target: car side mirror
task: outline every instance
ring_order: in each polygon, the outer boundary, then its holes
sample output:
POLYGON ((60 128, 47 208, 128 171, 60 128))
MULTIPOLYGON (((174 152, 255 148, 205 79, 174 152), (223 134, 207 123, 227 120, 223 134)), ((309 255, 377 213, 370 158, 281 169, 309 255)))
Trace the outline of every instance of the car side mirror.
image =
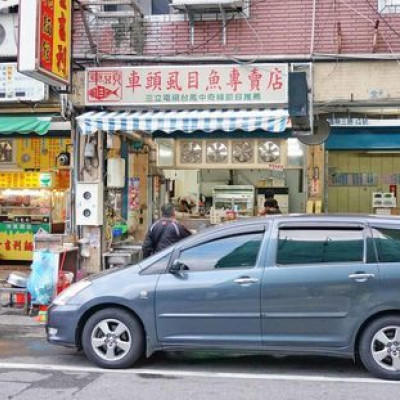
POLYGON ((188 270, 189 268, 183 263, 178 259, 176 260, 175 260, 171 266, 170 265, 169 272, 172 274, 178 274, 183 270, 188 270))

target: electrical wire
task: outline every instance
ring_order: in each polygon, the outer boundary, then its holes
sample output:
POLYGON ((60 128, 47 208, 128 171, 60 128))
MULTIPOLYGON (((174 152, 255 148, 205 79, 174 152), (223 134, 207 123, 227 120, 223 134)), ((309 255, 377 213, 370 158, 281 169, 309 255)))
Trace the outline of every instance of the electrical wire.
MULTIPOLYGON (((232 55, 224 54, 222 55, 225 57, 230 60, 234 61, 236 63, 241 65, 245 65, 252 64, 257 61, 260 57, 261 56, 260 51, 265 45, 265 44, 261 38, 257 31, 251 24, 248 20, 247 18, 244 18, 244 20, 257 39, 259 46, 256 52, 257 55, 258 53, 258 56, 252 59, 253 60, 243 61, 232 55)), ((247 17, 245 15, 243 11, 242 12, 245 17, 247 17)))
MULTIPOLYGON (((193 51, 206 47, 210 43, 216 38, 221 35, 224 29, 226 29, 233 20, 234 20, 241 14, 245 15, 244 12, 250 8, 250 6, 254 7, 255 6, 267 2, 267 0, 253 0, 239 10, 232 13, 231 18, 225 20, 223 24, 221 29, 216 32, 210 37, 203 42, 195 46, 191 46, 189 50, 178 52, 173 52, 161 54, 153 58, 148 60, 150 62, 161 61, 163 57, 172 57, 184 55, 189 55, 193 53, 193 51)), ((112 54, 103 51, 102 55, 108 55, 112 58, 112 54)), ((250 27, 253 33, 257 31, 253 28, 255 27, 250 27)), ((241 61, 236 59, 238 63, 246 63, 245 61, 241 61)), ((235 60, 234 56, 226 56, 231 59, 235 60)), ((244 18, 246 23, 249 24, 246 17, 244 18)))
MULTIPOLYGON (((355 8, 350 5, 343 0, 337 0, 339 1, 348 8, 364 19, 368 21, 371 25, 375 27, 375 21, 369 17, 359 11, 355 8)), ((398 55, 394 52, 392 47, 390 43, 383 32, 379 32, 382 38, 385 42, 391 53, 394 57, 396 61, 399 65, 400 67, 400 60, 398 55)), ((379 12, 375 10, 369 2, 369 0, 365 0, 372 8, 378 15, 380 17, 384 19, 379 13, 379 12)), ((400 35, 396 33, 399 38, 400 36, 400 35)))

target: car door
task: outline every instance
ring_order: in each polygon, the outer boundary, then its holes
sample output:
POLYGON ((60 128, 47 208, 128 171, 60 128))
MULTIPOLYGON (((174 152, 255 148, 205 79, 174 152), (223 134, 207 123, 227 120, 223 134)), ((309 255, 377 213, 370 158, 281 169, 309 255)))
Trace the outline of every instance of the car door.
POLYGON ((321 221, 308 224, 278 223, 273 230, 274 239, 268 259, 262 283, 262 336, 264 346, 293 347, 344 347, 349 345, 356 325, 376 304, 376 291, 379 285, 379 274, 371 247, 366 245, 370 234, 368 227, 363 223, 325 223, 321 221))
POLYGON ((381 281, 381 290, 379 294, 379 308, 386 309, 400 309, 400 227, 397 221, 394 223, 379 223, 374 221, 371 224, 373 239, 376 249, 381 281))
POLYGON ((178 273, 169 273, 161 275, 156 288, 156 319, 158 340, 166 344, 186 344, 229 347, 238 345, 252 347, 261 345, 260 309, 260 289, 263 267, 261 261, 265 239, 265 224, 255 226, 225 229, 223 233, 177 250, 176 259, 186 268, 178 273))

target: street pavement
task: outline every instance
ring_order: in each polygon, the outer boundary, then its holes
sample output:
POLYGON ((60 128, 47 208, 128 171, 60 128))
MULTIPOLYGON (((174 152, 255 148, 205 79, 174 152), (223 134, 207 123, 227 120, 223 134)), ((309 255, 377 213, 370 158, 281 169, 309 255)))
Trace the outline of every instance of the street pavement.
POLYGON ((43 325, 15 310, 3 309, 0 313, 0 400, 85 399, 112 399, 120 400, 137 398, 142 400, 153 399, 161 400, 216 399, 310 400, 317 399, 347 400, 352 398, 363 400, 376 400, 384 395, 397 397, 400 389, 400 383, 374 379, 362 367, 354 365, 353 361, 319 357, 284 357, 233 355, 199 352, 166 354, 160 353, 142 362, 135 369, 106 371, 97 368, 87 360, 83 353, 72 349, 53 346, 46 342, 43 325))

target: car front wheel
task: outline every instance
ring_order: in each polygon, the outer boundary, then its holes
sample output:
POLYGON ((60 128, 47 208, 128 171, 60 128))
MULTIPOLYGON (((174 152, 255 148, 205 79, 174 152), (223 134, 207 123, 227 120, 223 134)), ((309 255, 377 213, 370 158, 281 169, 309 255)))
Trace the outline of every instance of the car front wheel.
POLYGON ((365 330, 362 335, 359 348, 359 353, 361 360, 366 368, 374 375, 379 378, 395 380, 400 380, 400 317, 396 316, 387 316, 379 319, 371 323, 365 330))
POLYGON ((133 365, 142 356, 144 349, 144 335, 142 327, 138 320, 128 312, 124 310, 115 308, 107 308, 97 312, 89 318, 84 327, 82 335, 82 341, 84 352, 89 359, 102 368, 116 369, 121 368, 127 368, 133 365))

